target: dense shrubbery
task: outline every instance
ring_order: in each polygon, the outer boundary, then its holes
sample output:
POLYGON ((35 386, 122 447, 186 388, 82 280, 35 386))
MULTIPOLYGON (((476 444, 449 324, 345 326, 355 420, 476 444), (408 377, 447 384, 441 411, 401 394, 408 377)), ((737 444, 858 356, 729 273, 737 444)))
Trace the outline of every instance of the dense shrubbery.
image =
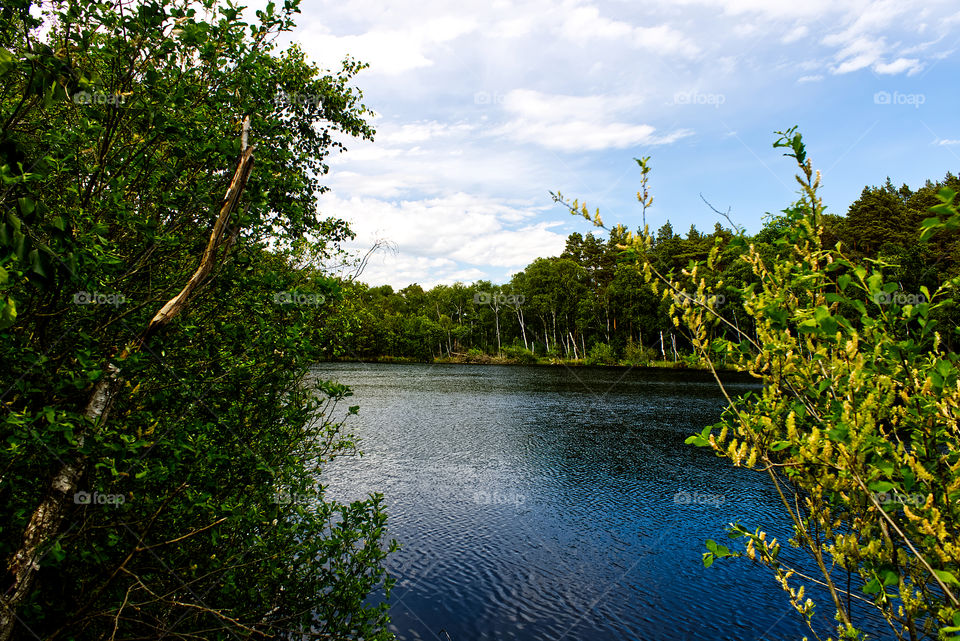
POLYGON ((328 256, 350 232, 341 221, 316 218, 316 199, 334 131, 370 138, 359 94, 348 83, 361 66, 348 62, 337 74, 319 72, 296 49, 278 52, 269 43, 291 25, 296 2, 259 12, 259 23, 246 25, 232 6, 213 2, 86 3, 45 3, 47 30, 30 12, 33 2, 13 0, 0 13, 0 350, 3 415, 0 419, 0 552, 5 560, 0 637, 83 639, 293 637, 312 632, 326 638, 387 638, 385 609, 365 600, 387 583, 383 570, 385 517, 378 498, 343 506, 326 501, 315 479, 318 464, 356 449, 342 422, 357 410, 343 407, 350 390, 310 378, 309 367, 320 355, 322 310, 338 298, 340 284, 297 267, 305 253, 328 256), (231 189, 239 201, 222 202, 235 167, 248 167, 241 140, 242 116, 249 115, 254 170, 231 189), (195 273, 203 255, 213 270, 195 273), (291 93, 317 99, 290 101, 291 93))

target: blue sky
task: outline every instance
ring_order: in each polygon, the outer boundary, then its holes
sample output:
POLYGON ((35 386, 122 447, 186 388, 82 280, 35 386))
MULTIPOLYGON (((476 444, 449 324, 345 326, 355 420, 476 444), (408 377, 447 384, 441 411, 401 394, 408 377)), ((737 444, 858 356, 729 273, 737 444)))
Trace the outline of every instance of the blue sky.
POLYGON ((773 131, 799 124, 815 166, 823 171, 825 203, 833 213, 844 213, 866 184, 880 184, 887 178, 916 187, 926 179, 960 172, 960 113, 957 90, 960 7, 955 1, 707 0, 477 2, 350 0, 304 0, 298 28, 291 36, 321 67, 333 67, 346 53, 371 65, 356 81, 375 114, 376 142, 348 144, 349 151, 331 162, 330 192, 321 199, 321 213, 348 219, 359 236, 351 248, 360 252, 380 238, 394 247, 372 258, 361 280, 398 287, 490 279, 500 283, 537 257, 560 254, 568 233, 593 229, 551 202, 548 191, 558 190, 600 209, 605 222, 640 226, 636 156, 651 156, 654 204, 646 216, 653 230, 669 219, 677 231, 710 230, 718 217, 700 200, 700 194, 752 232, 759 229, 764 212, 779 212, 795 198, 794 167, 772 147, 773 131))

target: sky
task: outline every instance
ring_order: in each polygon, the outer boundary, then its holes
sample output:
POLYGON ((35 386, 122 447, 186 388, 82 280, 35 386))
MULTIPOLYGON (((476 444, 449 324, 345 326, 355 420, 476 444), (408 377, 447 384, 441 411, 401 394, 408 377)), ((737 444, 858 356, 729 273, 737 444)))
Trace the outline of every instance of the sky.
POLYGON ((359 0, 304 0, 297 29, 290 35, 320 67, 334 69, 346 54, 371 65, 354 80, 375 116, 376 140, 347 142, 348 152, 333 158, 320 213, 348 220, 358 237, 348 247, 360 254, 379 240, 388 244, 370 260, 360 280, 396 287, 486 280, 503 283, 537 257, 559 256, 569 233, 602 232, 551 201, 550 190, 599 208, 605 223, 640 228, 639 170, 632 158, 650 156, 653 202, 646 219, 653 232, 668 220, 683 235, 693 226, 710 232, 718 218, 700 196, 752 233, 760 229, 766 212, 778 213, 796 199, 795 165, 772 145, 775 131, 798 125, 823 180, 822 194, 829 212, 843 214, 865 186, 892 182, 916 187, 960 169, 960 68, 960 3, 940 0, 707 0, 462 2, 359 0))

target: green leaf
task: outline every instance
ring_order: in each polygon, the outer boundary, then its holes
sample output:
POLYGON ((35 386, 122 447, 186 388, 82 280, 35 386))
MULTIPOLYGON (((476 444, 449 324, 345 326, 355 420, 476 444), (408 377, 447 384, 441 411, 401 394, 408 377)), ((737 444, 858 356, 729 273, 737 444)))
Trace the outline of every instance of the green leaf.
POLYGON ((934 569, 935 575, 944 583, 948 585, 955 585, 960 586, 960 581, 958 581, 954 574, 948 571, 944 570, 938 570, 934 569))
POLYGON ((21 197, 17 199, 21 215, 26 218, 35 211, 36 205, 32 199, 28 197, 21 197))
POLYGON ((11 326, 15 323, 17 316, 17 311, 15 301, 11 298, 7 296, 5 303, 2 303, 2 307, 0 307, 0 329, 4 329, 11 326))
POLYGON ((16 60, 11 52, 3 48, 0 48, 0 75, 6 74, 9 71, 16 65, 16 60))

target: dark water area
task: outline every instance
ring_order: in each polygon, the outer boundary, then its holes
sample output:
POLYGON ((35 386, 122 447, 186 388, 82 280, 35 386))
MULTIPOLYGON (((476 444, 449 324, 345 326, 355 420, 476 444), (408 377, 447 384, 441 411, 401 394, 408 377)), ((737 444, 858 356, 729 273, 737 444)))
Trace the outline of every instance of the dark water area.
MULTIPOLYGON (((400 640, 437 639, 459 641, 510 639, 521 641, 707 639, 753 640, 798 639, 810 634, 769 571, 742 558, 702 566, 705 538, 739 548, 725 536, 724 525, 738 519, 750 528, 762 527, 785 543, 788 531, 769 480, 761 474, 736 468, 707 450, 683 444, 687 436, 718 420, 725 402, 711 374, 697 371, 505 366, 332 363, 317 366, 316 375, 352 386, 360 412, 351 430, 362 439, 363 458, 341 459, 326 467, 322 477, 328 497, 348 502, 378 491, 386 496, 390 535, 403 545, 387 564, 398 580, 391 598, 393 629, 400 640)), ((806 588, 819 605, 821 630, 832 629, 832 611, 827 596, 806 588)), ((728 392, 740 394, 759 388, 750 378, 729 377, 728 392)))

